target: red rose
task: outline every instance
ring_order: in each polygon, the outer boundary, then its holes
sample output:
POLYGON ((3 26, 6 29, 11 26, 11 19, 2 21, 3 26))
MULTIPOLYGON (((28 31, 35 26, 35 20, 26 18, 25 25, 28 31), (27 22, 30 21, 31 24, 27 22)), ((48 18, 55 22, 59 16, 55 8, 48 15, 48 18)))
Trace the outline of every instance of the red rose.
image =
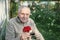
POLYGON ((28 32, 32 29, 31 28, 30 26, 26 26, 23 28, 23 32, 28 32))

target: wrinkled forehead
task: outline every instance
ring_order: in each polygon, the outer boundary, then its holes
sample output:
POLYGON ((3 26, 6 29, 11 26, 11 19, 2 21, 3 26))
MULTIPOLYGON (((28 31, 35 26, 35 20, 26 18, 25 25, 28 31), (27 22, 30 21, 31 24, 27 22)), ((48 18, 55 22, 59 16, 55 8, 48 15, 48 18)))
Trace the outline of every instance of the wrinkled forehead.
POLYGON ((21 12, 28 13, 30 13, 30 9, 26 7, 25 7, 21 9, 21 12))
POLYGON ((29 7, 20 7, 18 11, 20 13, 22 12, 26 13, 30 13, 31 12, 29 7))

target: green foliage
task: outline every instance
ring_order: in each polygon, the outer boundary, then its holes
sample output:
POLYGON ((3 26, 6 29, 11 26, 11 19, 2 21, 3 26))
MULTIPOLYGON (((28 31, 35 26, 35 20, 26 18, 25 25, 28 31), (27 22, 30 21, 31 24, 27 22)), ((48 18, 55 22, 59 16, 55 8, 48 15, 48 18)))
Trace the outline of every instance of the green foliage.
POLYGON ((18 7, 18 3, 14 2, 16 1, 11 1, 10 6, 10 18, 15 17, 17 14, 18 7))
MULTIPOLYGON (((40 5, 34 5, 31 9, 32 10, 32 15, 31 16, 32 19, 35 21, 36 24, 38 29, 39 29, 39 31, 42 33, 45 39, 45 40, 60 40, 60 12, 58 10, 54 11, 53 9, 50 9, 48 7, 42 8, 40 7, 40 5), (33 8, 35 8, 34 10, 33 8), (32 9, 33 9, 33 10, 32 9), (35 12, 34 12, 35 11, 35 12)), ((55 5, 56 6, 56 5, 55 5)), ((57 9, 57 8, 56 8, 57 9)))

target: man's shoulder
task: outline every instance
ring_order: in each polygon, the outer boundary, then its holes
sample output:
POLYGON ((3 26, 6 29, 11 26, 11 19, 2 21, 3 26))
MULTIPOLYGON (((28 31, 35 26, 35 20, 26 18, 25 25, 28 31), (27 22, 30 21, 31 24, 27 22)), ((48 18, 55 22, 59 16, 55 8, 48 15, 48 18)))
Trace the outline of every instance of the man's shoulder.
POLYGON ((14 22, 16 19, 16 17, 12 18, 8 21, 10 22, 14 22))
POLYGON ((31 18, 29 18, 29 22, 35 23, 33 22, 35 21, 31 18))
POLYGON ((12 18, 7 22, 12 23, 16 21, 16 17, 12 18))

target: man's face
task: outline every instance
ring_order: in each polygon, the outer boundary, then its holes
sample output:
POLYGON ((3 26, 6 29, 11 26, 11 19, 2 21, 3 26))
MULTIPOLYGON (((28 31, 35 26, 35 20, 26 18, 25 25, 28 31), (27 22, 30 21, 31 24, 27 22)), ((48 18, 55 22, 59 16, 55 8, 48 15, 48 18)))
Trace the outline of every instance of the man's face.
POLYGON ((27 22, 30 15, 30 9, 25 7, 26 8, 22 8, 20 12, 19 14, 18 12, 18 15, 22 23, 23 21, 23 23, 27 22))

